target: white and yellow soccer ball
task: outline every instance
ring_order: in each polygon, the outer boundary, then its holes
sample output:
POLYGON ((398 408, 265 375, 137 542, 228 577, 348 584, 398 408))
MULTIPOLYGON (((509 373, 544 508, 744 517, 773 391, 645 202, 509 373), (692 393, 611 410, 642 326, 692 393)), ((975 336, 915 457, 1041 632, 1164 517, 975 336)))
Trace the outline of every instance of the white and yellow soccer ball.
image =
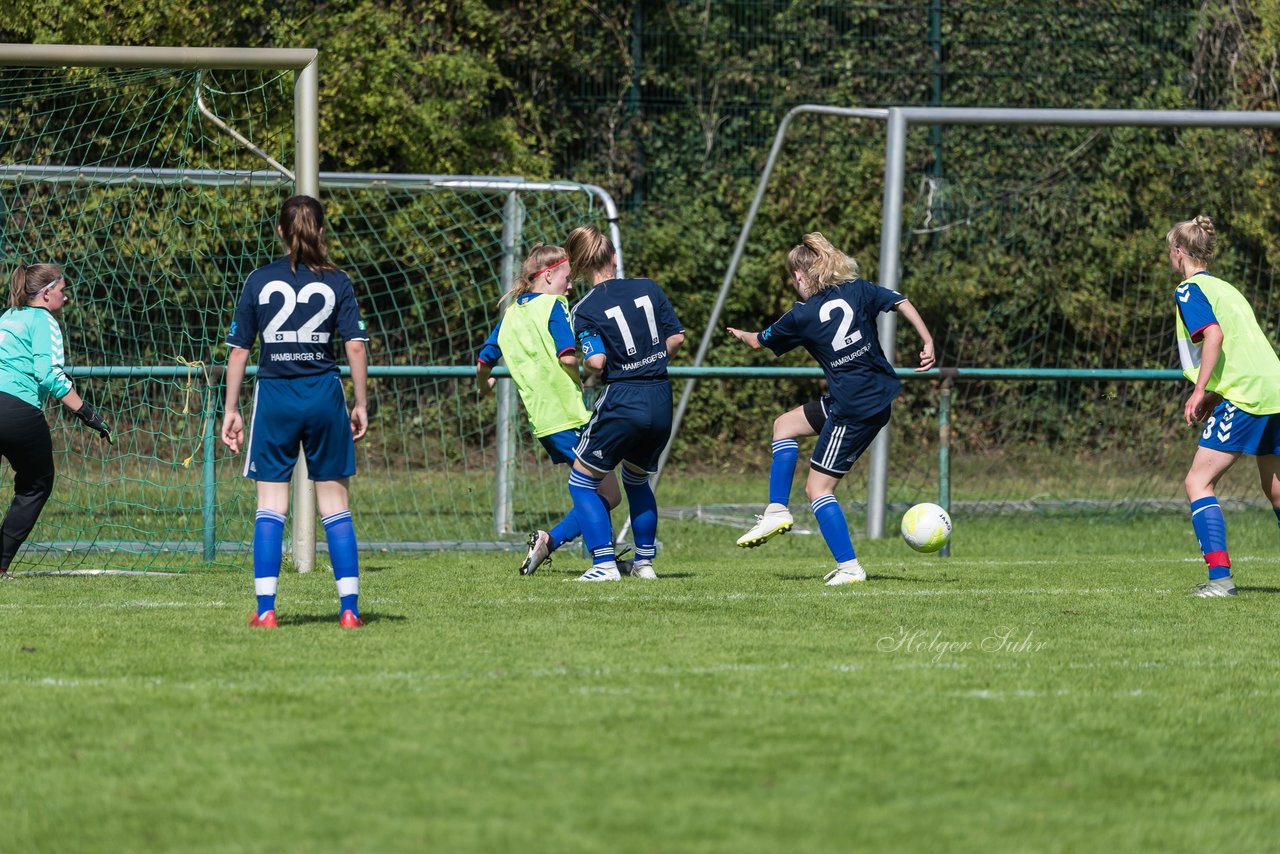
POLYGON ((931 503, 919 503, 910 508, 902 518, 901 527, 902 537, 909 547, 918 552, 927 553, 937 552, 949 542, 952 531, 952 523, 948 514, 941 506, 931 503))

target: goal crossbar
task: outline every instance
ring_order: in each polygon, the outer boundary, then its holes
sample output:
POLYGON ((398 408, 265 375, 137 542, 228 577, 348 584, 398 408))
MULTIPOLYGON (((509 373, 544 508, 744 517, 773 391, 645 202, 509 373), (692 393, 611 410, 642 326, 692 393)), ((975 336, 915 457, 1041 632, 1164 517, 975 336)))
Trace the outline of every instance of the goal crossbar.
MULTIPOLYGON (((780 123, 694 359, 693 365, 700 368, 703 364, 778 157, 791 122, 800 115, 813 114, 877 121, 885 123, 885 169, 879 266, 879 284, 893 291, 898 288, 907 130, 910 125, 1004 125, 1110 127, 1167 127, 1227 129, 1280 128, 1280 111, 1235 111, 983 108, 932 107, 851 108, 806 103, 789 110, 780 123)), ((889 444, 889 427, 882 429, 871 448, 867 509, 867 533, 872 539, 884 536, 889 444)), ((673 445, 697 379, 687 379, 673 417, 672 437, 662 455, 656 476, 660 477, 673 445)), ((887 312, 878 319, 878 331, 886 358, 895 362, 896 315, 887 312)))

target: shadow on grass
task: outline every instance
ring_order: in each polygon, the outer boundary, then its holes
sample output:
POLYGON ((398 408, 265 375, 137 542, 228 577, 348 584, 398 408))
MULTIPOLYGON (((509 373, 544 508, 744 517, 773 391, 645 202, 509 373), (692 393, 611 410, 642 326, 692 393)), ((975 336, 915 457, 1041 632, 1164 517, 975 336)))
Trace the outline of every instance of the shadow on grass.
MULTIPOLYGON (((278 616, 278 621, 281 626, 294 626, 315 623, 331 623, 336 626, 338 621, 338 614, 291 614, 278 616)), ((399 622, 409 619, 403 615, 374 612, 362 612, 361 617, 367 626, 382 621, 399 622)))
MULTIPOLYGON (((932 586, 939 584, 956 583, 960 580, 956 578, 921 578, 916 576, 876 573, 868 575, 866 580, 871 582, 882 581, 902 581, 919 585, 932 586)), ((774 577, 782 581, 802 581, 823 580, 825 573, 819 574, 808 574, 804 575, 775 573, 774 577)))
POLYGON ((1280 594, 1280 587, 1266 586, 1244 586, 1242 585, 1237 588, 1240 593, 1255 593, 1280 594))

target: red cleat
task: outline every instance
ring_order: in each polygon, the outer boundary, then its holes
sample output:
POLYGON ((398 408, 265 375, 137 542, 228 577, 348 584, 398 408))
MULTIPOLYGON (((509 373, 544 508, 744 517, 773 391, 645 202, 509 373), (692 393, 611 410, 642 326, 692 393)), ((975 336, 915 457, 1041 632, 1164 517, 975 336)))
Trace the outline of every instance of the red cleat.
POLYGON ((255 614, 251 616, 248 625, 252 627, 273 629, 278 628, 278 624, 274 610, 269 610, 260 615, 255 614))
POLYGON ((353 611, 348 609, 342 612, 339 622, 341 628, 346 629, 354 629, 364 627, 364 621, 353 611))

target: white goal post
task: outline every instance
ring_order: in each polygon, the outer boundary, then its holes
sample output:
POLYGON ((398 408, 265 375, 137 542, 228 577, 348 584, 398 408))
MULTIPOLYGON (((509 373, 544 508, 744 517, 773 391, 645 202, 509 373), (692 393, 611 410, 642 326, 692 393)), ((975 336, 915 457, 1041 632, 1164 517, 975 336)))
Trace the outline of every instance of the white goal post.
MULTIPOLYGON (((780 123, 721 286, 712 309, 693 364, 702 367, 730 289, 790 124, 798 115, 814 114, 880 121, 886 125, 885 164, 878 284, 897 291, 900 279, 900 254, 907 133, 909 125, 1009 125, 1111 127, 1164 127, 1229 129, 1280 128, 1280 112, 1071 109, 969 108, 926 107, 850 108, 808 104, 791 109, 780 123)), ((871 449, 867 509, 867 536, 874 539, 884 536, 890 431, 888 426, 879 433, 871 449)), ((658 471, 659 478, 670 453, 697 379, 687 379, 673 417, 672 437, 661 458, 658 471)), ((895 363, 896 314, 887 312, 879 317, 879 333, 886 357, 895 363)), ((938 376, 937 367, 923 376, 938 376)))
MULTIPOLYGON (((294 167, 292 177, 297 193, 319 197, 318 88, 318 50, 308 49, 166 47, 137 47, 90 45, 46 45, 0 44, 0 64, 9 66, 60 67, 214 69, 271 69, 295 72, 294 101, 294 167)), ((293 559, 298 572, 309 572, 315 566, 315 509, 314 488, 306 477, 305 460, 300 458, 294 477, 293 524, 293 559)), ((257 150, 237 133, 223 126, 226 131, 252 150, 257 150)), ((275 169, 280 165, 266 158, 275 169)))

